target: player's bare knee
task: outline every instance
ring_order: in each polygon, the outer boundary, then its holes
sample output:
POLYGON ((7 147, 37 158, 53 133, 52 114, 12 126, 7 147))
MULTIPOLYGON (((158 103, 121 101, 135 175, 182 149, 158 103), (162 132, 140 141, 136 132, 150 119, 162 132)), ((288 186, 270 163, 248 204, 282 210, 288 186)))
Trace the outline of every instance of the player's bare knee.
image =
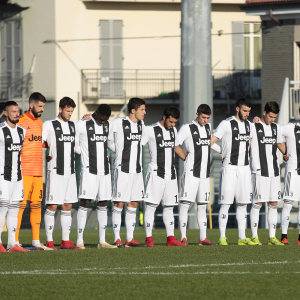
POLYGON ((133 202, 129 202, 127 205, 128 207, 137 208, 138 204, 138 202, 136 201, 131 201, 133 202))
POLYGON ((71 211, 72 207, 72 203, 66 203, 61 206, 61 207, 63 211, 71 211))
POLYGON ((107 205, 107 201, 99 201, 98 203, 97 201, 97 206, 100 207, 106 207, 107 205))
POLYGON ((81 199, 80 204, 80 206, 85 208, 89 208, 89 207, 91 200, 87 199, 81 199))
POLYGON ((116 207, 122 209, 124 205, 124 202, 114 202, 114 207, 116 207))

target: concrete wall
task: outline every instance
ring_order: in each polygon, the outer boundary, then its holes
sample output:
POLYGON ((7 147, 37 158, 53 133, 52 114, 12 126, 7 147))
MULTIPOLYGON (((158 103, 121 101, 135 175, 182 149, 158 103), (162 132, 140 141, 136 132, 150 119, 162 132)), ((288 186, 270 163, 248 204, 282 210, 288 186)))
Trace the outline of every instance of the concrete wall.
POLYGON ((272 101, 281 102, 282 90, 283 92, 284 79, 287 77, 291 79, 294 77, 293 47, 294 45, 294 28, 295 20, 282 20, 283 25, 281 27, 273 21, 263 21, 262 24, 262 112, 267 101, 272 101))

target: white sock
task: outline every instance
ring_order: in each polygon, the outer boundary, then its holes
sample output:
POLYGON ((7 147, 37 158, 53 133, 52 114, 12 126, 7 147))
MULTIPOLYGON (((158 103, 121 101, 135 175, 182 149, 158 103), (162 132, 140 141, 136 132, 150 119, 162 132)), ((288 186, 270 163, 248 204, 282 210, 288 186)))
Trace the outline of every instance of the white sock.
POLYGON ((247 205, 245 204, 237 204, 236 209, 236 217, 238 225, 238 231, 239 239, 243 239, 247 237, 246 236, 245 232, 247 219, 247 205))
POLYGON ((4 228, 5 222, 5 217, 7 213, 8 209, 9 201, 1 201, 0 204, 0 244, 2 244, 2 241, 1 236, 4 228))
POLYGON ((230 206, 231 205, 223 204, 222 204, 220 208, 219 213, 218 219, 219 223, 220 239, 224 237, 226 237, 226 229, 228 218, 228 213, 230 206))
POLYGON ((152 232, 154 223, 154 219, 155 213, 157 206, 156 204, 148 203, 146 203, 146 206, 144 218, 145 227, 146 237, 150 237, 152 236, 152 232))
POLYGON ((47 242, 52 241, 53 241, 53 234, 55 219, 55 211, 51 211, 47 209, 46 210, 44 216, 45 228, 46 238, 47 242))
POLYGON ((34 246, 34 247, 40 244, 40 240, 32 240, 32 246, 34 246))
POLYGON ((88 208, 84 208, 86 207, 79 206, 77 216, 77 244, 80 242, 84 242, 83 235, 85 229, 87 217, 88 208))
POLYGON ((19 202, 15 203, 10 203, 8 209, 6 222, 8 237, 8 245, 16 245, 15 236, 18 223, 18 222, 19 202))
POLYGON ((71 211, 63 211, 62 209, 60 219, 61 223, 62 233, 62 240, 65 241, 69 241, 70 232, 71 228, 72 219, 71 215, 71 211))
POLYGON ((163 221, 166 229, 167 237, 172 236, 174 236, 174 219, 173 210, 173 206, 164 206, 163 209, 163 221))
POLYGON ((259 216, 260 211, 261 207, 261 206, 256 204, 252 204, 252 206, 250 212, 250 220, 251 228, 252 238, 257 237, 258 235, 259 216))
POLYGON ((100 243, 105 242, 106 229, 107 225, 107 206, 97 206, 97 216, 99 231, 99 244, 102 244, 100 243))
POLYGON ((137 208, 129 207, 127 206, 125 218, 126 232, 126 236, 127 242, 130 242, 133 238, 134 231, 136 223, 136 212, 137 208))
POLYGON ((205 240, 207 236, 206 237, 207 225, 207 219, 206 212, 207 204, 198 204, 197 207, 197 219, 200 232, 200 239, 201 241, 205 240))
POLYGON ((179 223, 181 236, 181 240, 184 238, 186 238, 186 233, 188 221, 188 212, 190 204, 190 202, 185 201, 180 203, 179 219, 179 223))
POLYGON ((292 207, 292 201, 286 200, 284 200, 284 203, 281 214, 281 230, 282 234, 287 234, 290 218, 290 214, 292 207))
POLYGON ((268 214, 269 232, 269 237, 275 237, 276 235, 277 216, 277 206, 269 205, 268 208, 268 214))
POLYGON ((121 220, 122 208, 117 208, 119 207, 114 206, 112 214, 113 231, 114 233, 114 242, 115 242, 118 240, 116 239, 120 239, 120 234, 121 220))

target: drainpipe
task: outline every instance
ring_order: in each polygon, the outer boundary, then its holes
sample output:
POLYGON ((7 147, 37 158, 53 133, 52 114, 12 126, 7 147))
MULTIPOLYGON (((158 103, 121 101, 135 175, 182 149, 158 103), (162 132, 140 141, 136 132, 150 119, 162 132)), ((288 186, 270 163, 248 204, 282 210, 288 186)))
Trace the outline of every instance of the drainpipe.
POLYGON ((272 20, 277 23, 281 26, 282 26, 282 23, 277 19, 273 16, 273 12, 272 9, 269 9, 269 16, 271 19, 272 20))

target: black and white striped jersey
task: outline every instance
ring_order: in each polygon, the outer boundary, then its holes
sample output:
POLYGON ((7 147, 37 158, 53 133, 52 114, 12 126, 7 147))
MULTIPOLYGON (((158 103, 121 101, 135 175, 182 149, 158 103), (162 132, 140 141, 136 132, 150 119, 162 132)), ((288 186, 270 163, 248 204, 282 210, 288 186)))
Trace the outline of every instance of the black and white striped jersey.
POLYGON ((284 136, 285 137, 287 149, 287 155, 289 156, 289 160, 287 162, 286 167, 286 171, 289 172, 296 173, 300 176, 300 122, 296 123, 289 123, 281 127, 283 137, 284 136))
POLYGON ((105 175, 109 174, 110 170, 109 161, 107 154, 108 146, 112 151, 116 151, 115 150, 113 139, 113 133, 111 127, 111 123, 112 122, 108 121, 103 124, 98 124, 91 116, 91 120, 79 120, 75 125, 76 129, 75 144, 75 152, 81 155, 81 166, 82 170, 87 171, 92 174, 99 175, 105 175))
POLYGON ((6 122, 0 123, 0 175, 4 176, 4 180, 11 181, 18 181, 22 180, 21 163, 20 153, 22 148, 24 139, 26 134, 26 130, 17 124, 15 128, 11 128, 6 122))
POLYGON ((279 176, 279 165, 277 155, 277 144, 282 143, 282 137, 281 128, 278 124, 274 123, 267 125, 260 121, 261 122, 252 125, 251 155, 251 169, 252 173, 255 173, 265 177, 274 177, 279 176))
POLYGON ((129 173, 140 173, 142 169, 142 149, 141 142, 142 134, 144 127, 144 122, 139 120, 137 123, 131 121, 127 115, 126 117, 122 118, 115 119, 112 123, 112 128, 114 135, 114 141, 116 149, 116 155, 115 159, 114 168, 120 169, 122 172, 129 173))
POLYGON ((52 158, 47 165, 47 169, 55 172, 60 175, 67 175, 75 173, 75 126, 74 122, 70 121, 63 121, 56 117, 55 119, 44 122, 42 136, 43 142, 47 142, 49 149, 49 154, 52 158))
POLYGON ((185 148, 188 153, 184 165, 183 172, 193 172, 193 176, 199 178, 206 178, 210 177, 210 148, 211 128, 211 124, 207 123, 206 125, 202 126, 201 126, 194 121, 188 124, 184 124, 180 129, 177 135, 176 144, 180 145, 184 144, 185 148))
POLYGON ((155 124, 145 127, 142 138, 142 145, 146 145, 148 143, 150 155, 150 162, 148 166, 148 170, 157 171, 157 175, 162 178, 165 178, 165 175, 171 175, 171 179, 176 179, 176 173, 174 164, 175 152, 174 150, 177 131, 175 127, 169 130, 165 129, 159 122, 155 123, 155 124))
POLYGON ((242 166, 249 165, 249 142, 251 135, 251 123, 247 120, 243 121, 239 121, 235 116, 233 116, 221 122, 213 135, 222 140, 222 150, 223 166, 232 165, 242 166))

